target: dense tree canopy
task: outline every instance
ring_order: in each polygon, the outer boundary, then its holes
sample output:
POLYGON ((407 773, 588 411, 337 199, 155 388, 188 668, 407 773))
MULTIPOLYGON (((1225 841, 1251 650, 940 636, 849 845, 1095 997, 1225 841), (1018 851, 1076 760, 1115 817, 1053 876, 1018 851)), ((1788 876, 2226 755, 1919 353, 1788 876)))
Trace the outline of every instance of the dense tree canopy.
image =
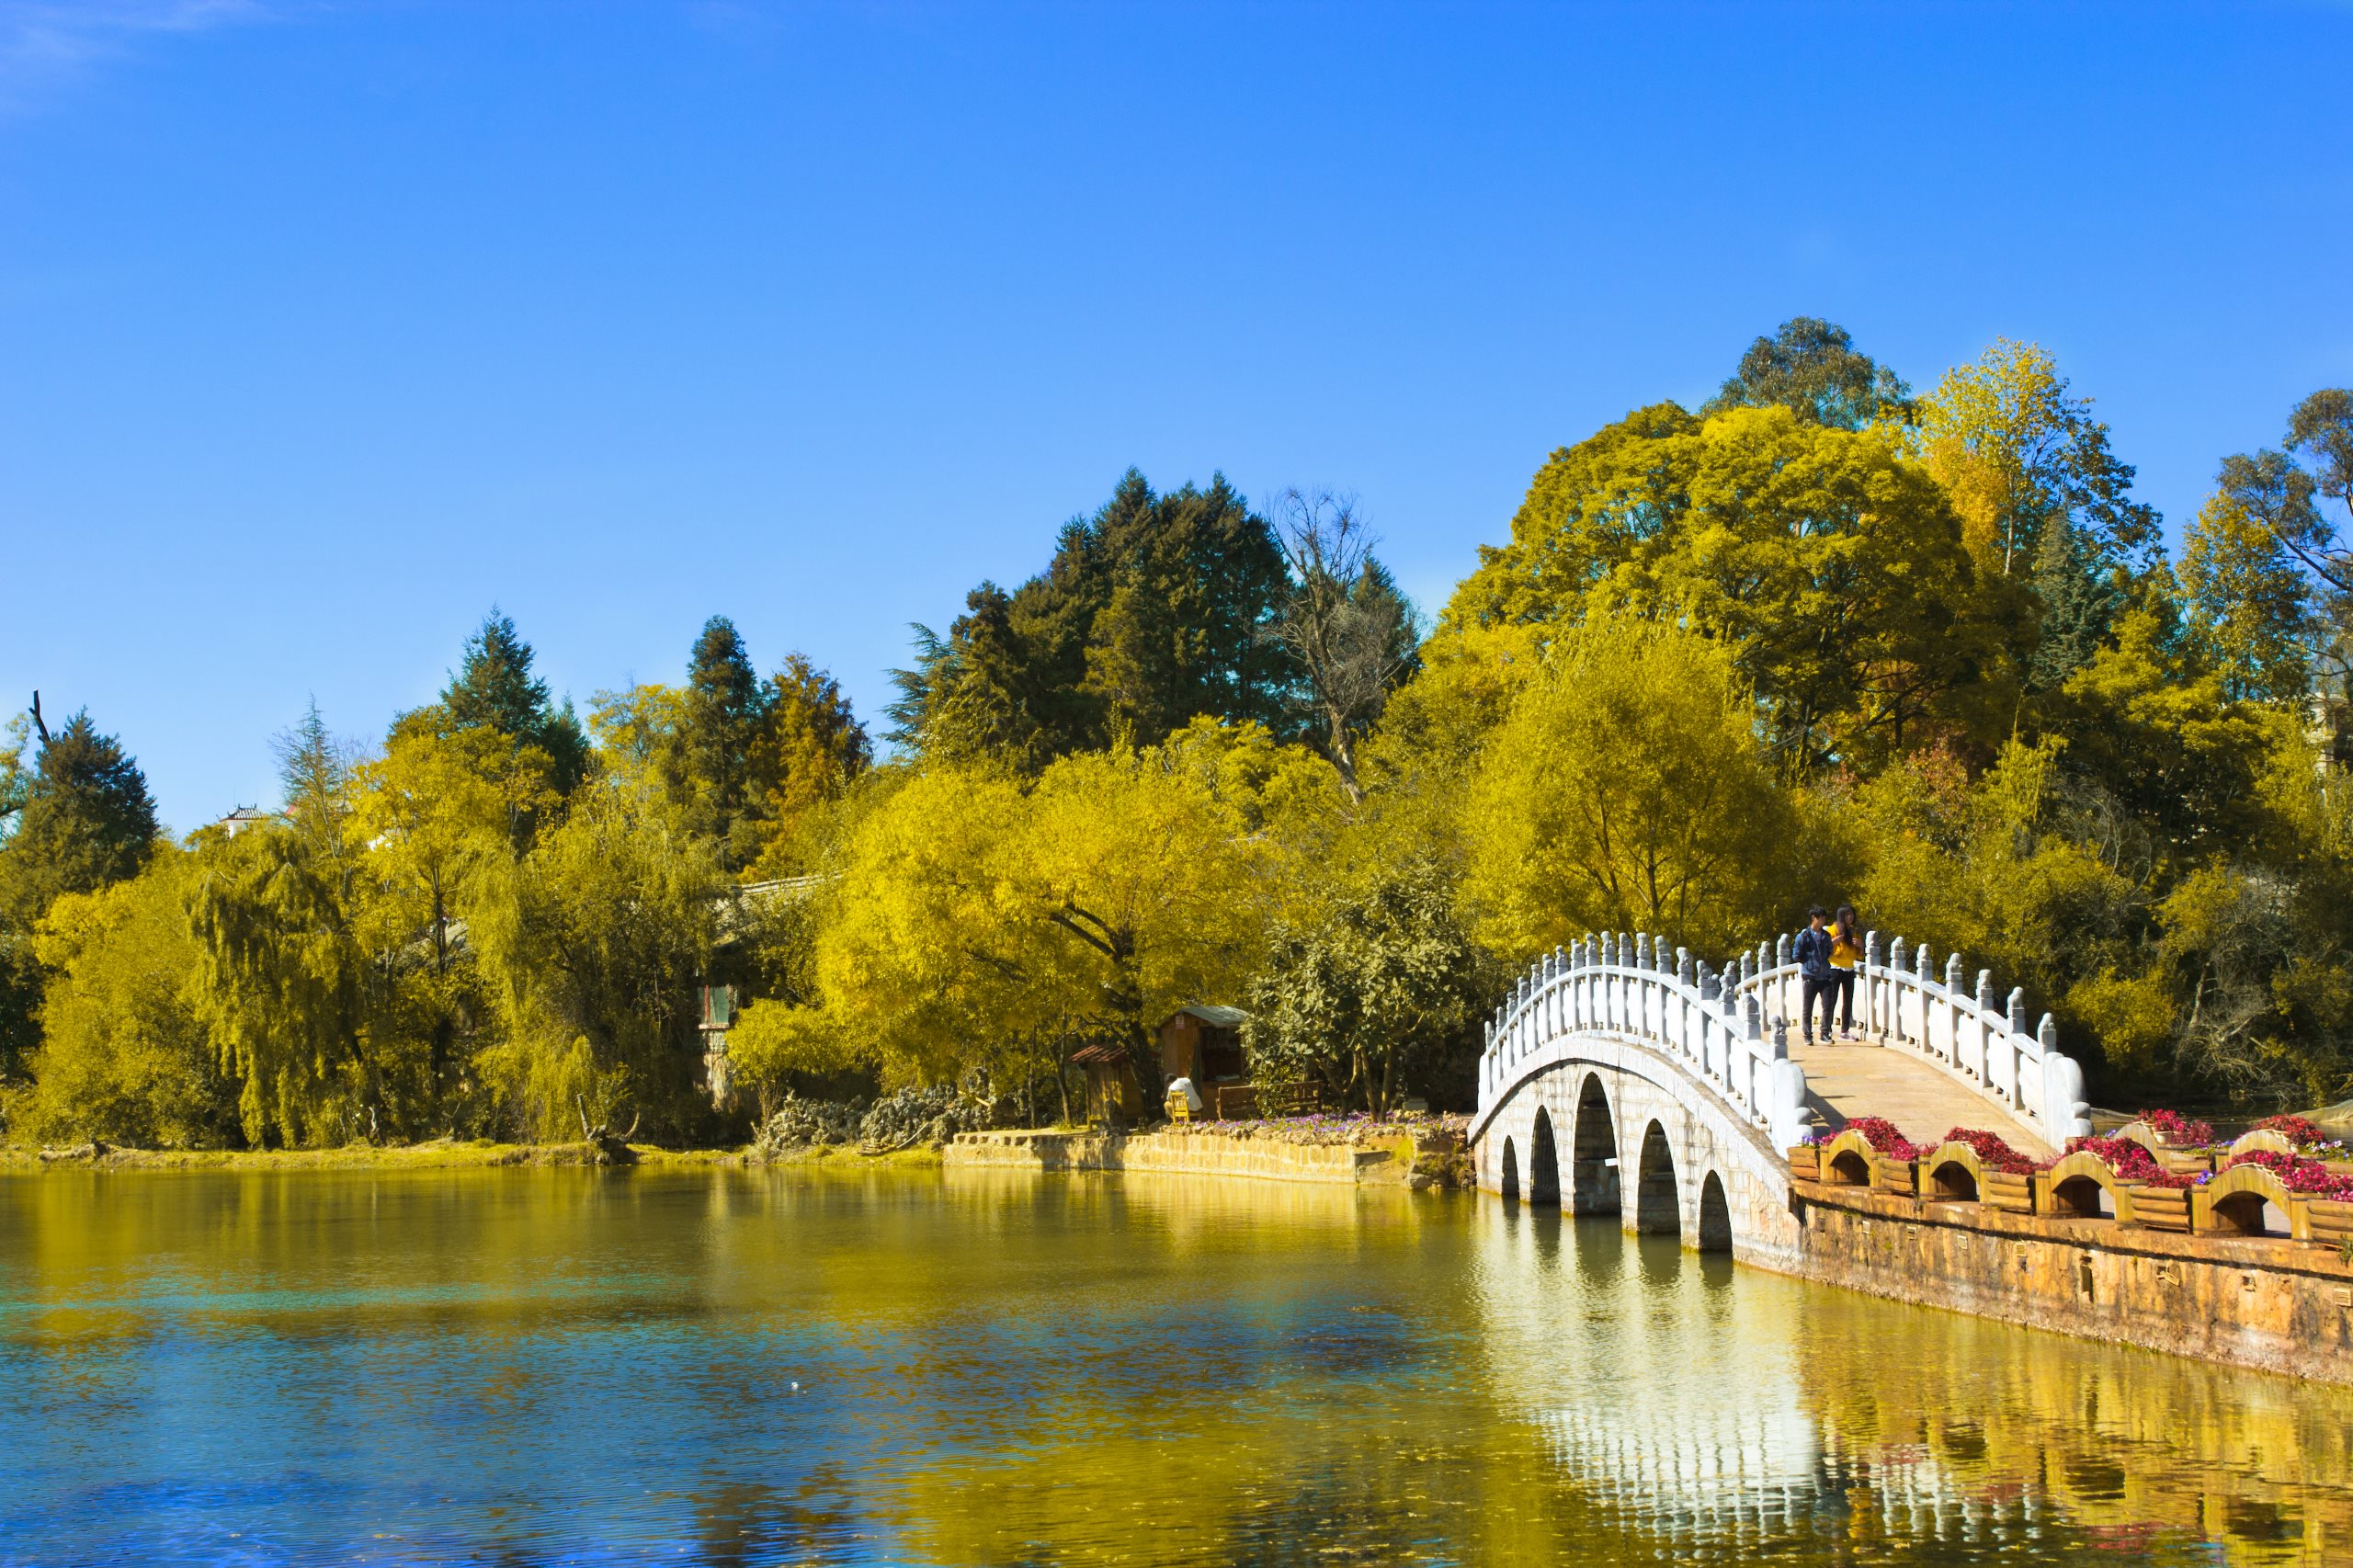
POLYGON ((1185 1004, 1241 1005, 1252 1073, 1371 1109, 1419 1096, 1460 1106, 1501 970, 1595 928, 1645 929, 1719 961, 1820 902, 1855 901, 1868 925, 1995 970, 2052 1011, 2108 1104, 2187 1095, 2269 1108, 2353 1094, 2353 393, 2324 388, 2293 408, 2279 449, 2230 455, 2171 556, 2107 430, 2042 349, 2002 341, 1917 398, 1832 323, 1799 316, 1756 342, 1700 413, 1658 403, 1553 451, 1427 638, 1347 496, 1285 491, 1262 517, 1222 480, 1158 494, 1136 472, 1056 537, 1044 570, 1009 591, 983 582, 899 678, 894 754, 879 764, 838 683, 801 653, 762 669, 731 619, 705 621, 676 680, 597 694, 586 734, 496 611, 469 638, 443 695, 361 745, 336 739, 314 703, 277 740, 283 812, 163 843, 137 765, 83 715, 48 731, 17 721, 0 749, 0 1107, 17 1138, 284 1145, 483 1134, 571 1140, 594 1122, 674 1141, 742 1137, 749 1113, 794 1092, 837 1096, 950 1083, 1074 1115, 1074 1051, 1112 1045, 1154 1099, 1157 1026, 1185 1004))
POLYGON ((707 623, 691 653, 686 687, 649 685, 597 695, 591 721, 608 764, 668 801, 689 832, 714 843, 722 867, 730 872, 782 875, 804 870, 813 816, 848 788, 870 764, 870 743, 835 679, 796 652, 765 682, 756 677, 748 652, 732 623, 717 616, 707 623))
POLYGON ((2160 525, 2155 511, 2129 494, 2135 469, 2115 457, 2106 426, 2092 416, 2090 400, 2075 396, 2046 350, 2002 339, 1973 362, 1950 370, 1921 404, 1918 443, 1923 460, 1951 497, 1970 548, 1986 571, 2007 577, 2035 562, 2040 537, 2057 519, 2065 517, 2087 543, 2091 559, 2103 568, 2145 560, 2160 544, 2160 525))
POLYGON ((1777 759, 1784 773, 1802 777, 1827 762, 1862 763, 1916 745, 1941 726, 1979 733, 2007 719, 2008 655, 2020 613, 2014 596, 1984 578, 1962 546, 1960 524, 1944 493, 1885 427, 1852 431, 1806 423, 1784 408, 1737 408, 1703 421, 1667 403, 1642 411, 1552 457, 1532 483, 1506 546, 1482 549, 1481 567, 1459 587, 1443 619, 1449 629, 1521 622, 1570 628, 1596 616, 1625 614, 1691 624, 1729 643, 1767 718, 1777 759))

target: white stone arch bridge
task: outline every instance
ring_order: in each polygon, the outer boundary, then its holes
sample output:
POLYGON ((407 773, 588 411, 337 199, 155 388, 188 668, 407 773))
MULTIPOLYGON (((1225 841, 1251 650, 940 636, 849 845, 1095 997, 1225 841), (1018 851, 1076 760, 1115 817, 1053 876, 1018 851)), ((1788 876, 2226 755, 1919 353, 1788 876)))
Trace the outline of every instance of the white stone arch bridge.
POLYGON ((1996 1003, 1991 971, 1979 971, 1972 991, 1958 953, 1937 973, 1927 949, 1897 939, 1885 956, 1874 932, 1856 976, 1857 1043, 1792 1048, 1802 983, 1786 935, 1719 971, 1645 935, 1600 934, 1531 963, 1488 1026, 1471 1140, 1481 1187, 1507 1199, 1620 1217, 1628 1232, 1677 1235, 1686 1245, 1786 1266, 1800 1244, 1785 1152, 1816 1129, 1864 1114, 1886 1115, 1916 1142, 1936 1140, 1954 1124, 1995 1130, 2028 1153, 2048 1152, 2088 1130, 2080 1067, 2059 1051, 2049 1014, 2029 1030, 2022 989, 1996 1003))

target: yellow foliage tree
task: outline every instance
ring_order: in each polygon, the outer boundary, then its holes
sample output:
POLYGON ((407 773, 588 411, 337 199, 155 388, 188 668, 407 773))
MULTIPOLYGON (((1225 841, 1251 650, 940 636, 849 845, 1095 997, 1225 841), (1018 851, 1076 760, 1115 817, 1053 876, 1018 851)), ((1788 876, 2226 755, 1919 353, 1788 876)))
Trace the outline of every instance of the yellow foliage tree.
POLYGON ((2127 494, 2135 470, 2113 457, 2106 426, 2091 417, 2089 400, 2073 396, 2051 355, 2037 345, 1998 339, 1976 360, 1949 371, 1922 404, 1916 444, 1929 472, 1944 486, 1962 521, 1964 540, 1983 568, 2003 577, 2021 572, 2033 561, 2041 531, 2059 517, 2068 517, 2092 539, 2098 551, 2137 555, 2159 540, 2156 513, 2127 494))
POLYGON ((1274 746, 1256 727, 1206 724, 1178 732, 1165 747, 1075 754, 1053 763, 1027 789, 1010 774, 938 767, 911 778, 851 831, 817 939, 818 987, 834 1017, 858 1019, 895 1075, 939 1079, 1000 1053, 1095 1035, 1124 1043, 1148 1093, 1158 1084, 1150 1028, 1183 1003, 1234 998, 1267 915, 1267 863, 1279 838, 1340 794, 1330 765, 1298 748, 1274 746))
POLYGON ((1481 936, 1507 957, 1521 959, 1598 929, 1647 929, 1703 952, 1724 952, 1757 935, 1787 901, 1775 878, 1795 817, 1790 796, 1774 782, 1754 733, 1753 710, 1725 647, 1677 628, 1613 618, 1590 620, 1556 642, 1544 672, 1526 688, 1487 745, 1464 807, 1470 855, 1464 892, 1481 936))
POLYGON ((2295 703, 2307 697, 2311 679, 2305 642, 2314 629, 2310 578, 2278 537, 2236 496, 2217 493, 2201 506, 2188 533, 2178 575, 2198 631, 2211 645, 2214 663, 2232 696, 2295 703))
POLYGON ((208 1033, 188 993, 197 957, 182 903, 190 862, 187 853, 163 842, 141 875, 93 892, 60 895, 36 930, 36 953, 50 973, 41 1008, 42 1045, 32 1064, 35 1083, 10 1108, 10 1126, 44 1142, 98 1140, 129 1146, 197 1147, 228 1141, 237 1128, 235 1090, 222 1075, 208 1033))
POLYGON ((1703 421, 1666 403, 1637 413, 1552 457, 1534 478, 1505 547, 1482 549, 1481 567, 1459 586, 1441 621, 1442 631, 1514 624, 1572 626, 1591 617, 1629 614, 1698 629, 1729 644, 1768 723, 1768 738, 1786 776, 1804 777, 1826 762, 1872 766, 1921 742, 1938 722, 1983 732, 2009 714, 2005 701, 2016 597, 1981 580, 1945 494, 1884 426, 1846 431, 1801 421, 1788 407, 1734 408, 1703 421))

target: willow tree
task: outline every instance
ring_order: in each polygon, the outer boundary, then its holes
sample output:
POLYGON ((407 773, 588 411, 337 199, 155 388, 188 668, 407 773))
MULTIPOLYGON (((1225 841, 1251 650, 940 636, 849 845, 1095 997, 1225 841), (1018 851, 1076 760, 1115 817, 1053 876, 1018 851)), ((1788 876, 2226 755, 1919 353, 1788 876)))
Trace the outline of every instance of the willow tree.
POLYGON ((582 1116, 608 1125, 625 1114, 642 1117, 649 1131, 679 1132, 699 1119, 689 1078, 699 1022, 693 1009, 695 982, 707 971, 726 880, 714 846, 650 792, 600 780, 576 790, 560 824, 544 831, 506 881, 504 894, 479 911, 469 930, 506 1017, 504 1038, 483 1061, 522 1128, 536 1136, 553 1136, 582 1116))
POLYGON ((551 764, 544 752, 488 727, 438 732, 406 725, 396 729, 383 754, 355 769, 345 811, 344 837, 358 858, 346 892, 354 934, 370 958, 371 1030, 386 1050, 414 1062, 418 1096, 457 1112, 472 1081, 472 1056, 494 1021, 489 987, 466 932, 506 895, 515 865, 517 824, 541 821, 556 805, 551 764))
POLYGON ((256 1147, 273 1140, 289 1145, 344 1141, 369 1130, 384 1087, 367 1039, 367 957, 356 937, 333 873, 304 835, 267 827, 204 845, 184 896, 197 952, 190 987, 199 1017, 217 1046, 223 1068, 239 1080, 239 1114, 244 1137, 256 1147))

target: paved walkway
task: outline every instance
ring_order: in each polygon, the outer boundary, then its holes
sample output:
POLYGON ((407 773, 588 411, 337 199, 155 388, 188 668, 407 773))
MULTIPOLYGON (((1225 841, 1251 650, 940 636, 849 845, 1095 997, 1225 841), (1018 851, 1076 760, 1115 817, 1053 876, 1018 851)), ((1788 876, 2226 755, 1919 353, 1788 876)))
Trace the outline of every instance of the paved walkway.
POLYGON ((1880 1116, 1894 1123, 1906 1138, 1917 1144, 1932 1144, 1955 1126, 1995 1131, 2023 1153, 2044 1158, 2057 1152, 2026 1122, 1937 1068, 1866 1039, 1824 1046, 1792 1043, 1790 1053, 1805 1073, 1809 1103, 1820 1125, 1835 1131, 1855 1117, 1880 1116))

